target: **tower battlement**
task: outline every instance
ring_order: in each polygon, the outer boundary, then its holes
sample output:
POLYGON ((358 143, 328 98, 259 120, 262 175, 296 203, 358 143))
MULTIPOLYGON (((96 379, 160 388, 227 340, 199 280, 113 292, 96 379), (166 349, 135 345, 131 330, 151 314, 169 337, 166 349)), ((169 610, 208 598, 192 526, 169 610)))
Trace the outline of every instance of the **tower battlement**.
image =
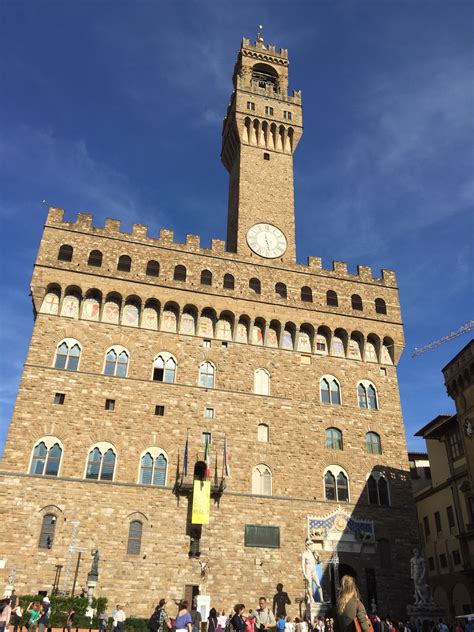
POLYGON ((263 38, 258 40, 252 44, 250 38, 243 38, 241 47, 243 51, 255 52, 256 53, 263 58, 265 56, 275 58, 275 63, 280 63, 284 65, 289 65, 288 53, 288 49, 280 48, 278 53, 275 46, 270 44, 264 45, 263 38))

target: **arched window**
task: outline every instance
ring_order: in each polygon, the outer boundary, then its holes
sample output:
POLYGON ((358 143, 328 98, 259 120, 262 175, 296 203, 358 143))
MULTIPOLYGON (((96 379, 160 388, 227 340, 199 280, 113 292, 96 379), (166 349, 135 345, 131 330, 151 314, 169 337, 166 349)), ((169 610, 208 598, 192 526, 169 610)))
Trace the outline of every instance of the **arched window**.
POLYGON ((156 448, 151 448, 141 458, 139 483, 147 485, 160 486, 165 486, 166 483, 167 467, 168 462, 166 457, 163 452, 156 448))
POLYGON ((349 501, 349 479, 347 473, 340 467, 336 465, 333 465, 328 467, 324 474, 324 480, 325 496, 326 500, 332 500, 340 502, 344 502, 349 501))
POLYGON ((201 285, 211 286, 212 284, 212 273, 208 270, 203 270, 201 273, 201 277, 200 281, 201 285))
POLYGON ((374 470, 367 480, 368 500, 370 504, 385 506, 389 506, 390 503, 388 483, 384 474, 374 470))
POLYGON ((101 267, 102 265, 102 260, 103 256, 101 251, 97 250, 92 250, 89 254, 88 261, 88 265, 94 267, 101 267))
POLYGON ((175 383, 177 363, 175 358, 168 353, 161 353, 155 359, 153 365, 153 380, 168 383, 175 383))
POLYGON ((128 351, 122 347, 113 347, 107 352, 105 360, 104 373, 105 375, 121 377, 127 377, 129 357, 128 351))
POLYGON ((360 408, 374 409, 378 409, 377 395, 375 387, 373 384, 365 380, 359 383, 358 388, 358 400, 360 408))
POLYGON ((257 440, 261 442, 268 442, 269 440, 269 426, 266 424, 262 423, 258 425, 257 436, 257 440))
POLYGON ((270 468, 264 464, 260 464, 253 468, 252 481, 252 493, 260 495, 271 496, 272 494, 272 474, 270 468))
POLYGON ((337 380, 332 376, 323 376, 320 381, 320 397, 322 403, 329 404, 340 405, 341 401, 340 386, 337 380))
POLYGON ((130 272, 131 268, 131 258, 127 255, 121 255, 118 260, 117 269, 119 271, 126 272, 130 272))
POLYGON ((371 475, 367 482, 368 496, 369 504, 379 504, 378 491, 378 487, 377 480, 371 475))
POLYGON ((135 520, 130 523, 127 548, 127 554, 132 555, 136 555, 140 554, 143 525, 141 521, 135 520))
POLYGON ((327 428, 326 431, 326 448, 338 450, 343 450, 342 436, 342 432, 336 428, 327 428))
POLYGON ((186 281, 187 275, 187 271, 185 266, 181 265, 177 265, 174 269, 174 274, 173 279, 176 281, 186 281))
POLYGON ((157 277, 159 276, 160 268, 159 263, 155 260, 149 260, 147 264, 146 271, 146 275, 148 276, 157 277))
POLYGON ((229 274, 225 274, 224 277, 223 282, 223 286, 225 289, 229 289, 233 290, 235 285, 235 281, 233 275, 229 274))
POLYGON ((356 294, 353 294, 351 298, 351 302, 352 308, 353 310, 362 311, 363 309, 363 305, 362 300, 360 296, 356 294))
POLYGON ((249 282, 249 288, 255 292, 256 294, 260 294, 261 292, 261 285, 260 281, 256 278, 251 278, 249 282))
POLYGON ((81 351, 81 347, 77 341, 73 339, 65 339, 58 345, 55 359, 54 368, 72 371, 77 371, 79 363, 81 351))
POLYGON ((382 454, 381 443, 380 437, 377 433, 373 432, 368 432, 366 435, 366 449, 369 454, 382 454))
POLYGON ((380 298, 376 298, 375 301, 375 309, 376 313, 386 315, 387 311, 386 304, 384 300, 380 298))
POLYGON ((305 286, 301 288, 301 300, 304 302, 311 302, 313 301, 312 292, 311 288, 307 286, 305 286))
POLYGON ((30 469, 30 474, 42 475, 57 476, 59 471, 62 453, 62 448, 58 440, 54 437, 46 437, 36 444, 33 450, 33 452, 30 469))
POLYGON ((326 294, 326 302, 328 306, 331 306, 338 307, 338 297, 336 292, 331 290, 328 290, 326 294))
POLYGON ((262 395, 270 395, 270 376, 269 372, 265 369, 260 368, 254 371, 254 393, 262 395))
POLYGON ((57 516, 51 513, 44 515, 43 517, 40 534, 38 545, 39 548, 51 549, 53 545, 56 525, 57 521, 57 516))
POLYGON ((213 364, 209 362, 205 362, 200 365, 199 370, 199 386, 207 388, 214 388, 215 372, 215 368, 213 364))
POLYGON ((95 447, 89 452, 86 470, 86 479, 101 480, 113 480, 116 457, 114 450, 106 444, 101 444, 95 447))
POLYGON ((72 261, 73 253, 73 247, 69 245, 61 245, 59 249, 58 256, 58 260, 67 262, 71 262, 72 261))
POLYGON ((284 283, 278 282, 275 286, 275 293, 281 298, 286 299, 287 297, 287 287, 284 283))

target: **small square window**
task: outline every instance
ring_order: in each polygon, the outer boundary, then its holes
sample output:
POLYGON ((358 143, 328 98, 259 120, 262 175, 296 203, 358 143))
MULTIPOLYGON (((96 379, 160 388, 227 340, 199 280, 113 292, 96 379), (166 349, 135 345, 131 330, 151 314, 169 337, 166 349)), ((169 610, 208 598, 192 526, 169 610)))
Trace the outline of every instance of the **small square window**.
POLYGON ((221 347, 227 348, 228 346, 228 342, 226 341, 222 341, 221 343, 221 347))
POLYGON ((384 367, 380 367, 380 375, 383 376, 387 376, 387 369, 384 367))
POLYGON ((264 152, 263 154, 264 160, 265 160, 269 161, 270 159, 270 154, 268 152, 264 152))
POLYGON ((202 442, 205 446, 207 440, 209 446, 212 442, 212 433, 210 432, 202 432, 202 442))
POLYGON ((247 109, 253 111, 255 110, 255 103, 248 101, 247 104, 247 109))
POLYGON ((214 409, 209 407, 206 407, 204 411, 204 417, 212 419, 215 416, 214 409))
POLYGON ((207 339, 204 339, 202 343, 202 347, 206 348, 210 348, 211 346, 211 340, 207 339))
POLYGON ((274 112, 273 107, 269 106, 266 106, 265 109, 265 114, 271 116, 275 113, 274 112))
POLYGON ((453 550, 452 553, 453 561, 454 565, 459 565, 463 562, 461 560, 460 551, 458 550, 453 550))
POLYGON ((288 120, 292 120, 292 112, 288 111, 284 111, 284 119, 288 120))
POLYGON ((63 405, 65 400, 65 394, 63 393, 56 393, 54 399, 54 404, 63 405))
POLYGON ((108 411, 114 411, 115 407, 115 400, 111 399, 106 399, 105 405, 105 409, 108 411))
POLYGON ((164 416, 165 407, 162 405, 156 405, 155 408, 155 415, 158 416, 164 416))

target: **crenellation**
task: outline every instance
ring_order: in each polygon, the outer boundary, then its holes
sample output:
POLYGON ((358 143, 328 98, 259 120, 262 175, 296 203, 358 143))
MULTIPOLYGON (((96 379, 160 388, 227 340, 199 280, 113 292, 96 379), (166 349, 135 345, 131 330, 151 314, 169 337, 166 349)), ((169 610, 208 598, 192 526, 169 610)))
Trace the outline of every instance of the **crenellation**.
POLYGON ((114 219, 108 218, 105 221, 104 232, 110 234, 116 234, 121 232, 120 230, 121 226, 121 222, 122 221, 114 219))
POLYGON ((225 249, 226 243, 224 240, 216 239, 212 239, 211 242, 211 249, 213 253, 223 254, 225 253, 225 249))
POLYGON ((147 237, 147 234, 148 228, 146 225, 142 224, 133 224, 132 227, 132 236, 137 237, 140 239, 143 239, 147 237))
POLYGON ((357 273, 360 278, 365 281, 372 281, 373 277, 372 271, 371 267, 362 265, 357 265, 357 273))
POLYGON ((199 251, 201 247, 200 244, 200 236, 191 234, 186 234, 186 242, 185 242, 187 247, 194 251, 199 251))
POLYGON ((174 243, 174 231, 169 229, 161 228, 160 230, 159 237, 159 241, 163 244, 169 245, 174 243))
POLYGON ((396 288, 397 284, 396 275, 394 271, 385 269, 381 269, 381 280, 383 284, 389 287, 393 287, 396 288))
POLYGON ((63 208, 49 207, 46 223, 48 225, 65 223, 64 218, 64 214, 65 212, 63 208))
POLYGON ((93 214, 82 212, 77 213, 77 218, 75 224, 77 227, 88 229, 92 227, 93 218, 93 214))
POLYGON ((319 257, 309 256, 307 258, 307 265, 310 269, 318 271, 322 271, 322 258, 319 257))
POLYGON ((332 270, 337 274, 344 275, 344 276, 348 274, 348 267, 346 262, 334 261, 332 263, 332 270))

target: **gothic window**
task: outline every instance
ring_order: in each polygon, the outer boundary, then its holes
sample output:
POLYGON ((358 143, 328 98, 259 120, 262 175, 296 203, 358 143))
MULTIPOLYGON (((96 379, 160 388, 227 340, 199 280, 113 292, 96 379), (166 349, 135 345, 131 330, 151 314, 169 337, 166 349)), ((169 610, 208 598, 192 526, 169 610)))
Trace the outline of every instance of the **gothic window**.
POLYGON ((356 294, 353 294, 351 298, 351 302, 352 308, 353 310, 362 311, 363 309, 363 305, 362 300, 360 296, 356 294))
POLYGON ((155 359, 153 365, 153 380, 168 383, 175 383, 177 364, 176 359, 168 353, 161 353, 155 359))
POLYGON ((348 481, 346 476, 342 471, 337 475, 336 482, 338 501, 348 501, 348 481))
POLYGON ((127 376, 129 357, 128 351, 122 347, 117 346, 110 349, 106 354, 104 370, 104 375, 123 377, 127 376))
POLYGON ((326 294, 326 302, 328 306, 331 306, 338 307, 338 297, 336 292, 331 290, 328 290, 326 294))
POLYGON ((337 380, 333 377, 328 375, 329 376, 323 376, 320 381, 320 397, 322 403, 329 404, 340 405, 341 401, 340 386, 337 380))
POLYGON ((97 250, 92 250, 89 254, 88 261, 88 265, 94 267, 101 267, 102 265, 102 260, 103 256, 101 251, 97 250))
POLYGON ((375 309, 376 313, 381 314, 387 314, 387 310, 385 301, 384 300, 380 298, 376 298, 375 301, 375 309))
POLYGON ((378 409, 377 395, 375 387, 373 384, 367 381, 362 381, 364 382, 360 382, 357 388, 358 396, 359 407, 369 409, 378 409))
POLYGON ((55 359, 54 368, 72 371, 77 371, 79 363, 81 351, 81 347, 77 341, 73 339, 65 339, 58 345, 55 359))
POLYGON ((53 437, 48 437, 43 439, 35 445, 33 452, 30 469, 30 474, 57 476, 59 471, 62 453, 62 448, 58 440, 53 437))
POLYGON ((229 274, 225 274, 224 276, 223 285, 224 288, 233 290, 235 285, 235 283, 233 275, 229 274))
POLYGON ((329 470, 325 475, 324 479, 325 485, 325 496, 326 500, 336 500, 336 481, 334 476, 329 470))
POLYGON ((166 484, 167 466, 168 462, 166 457, 162 451, 156 448, 151 448, 142 456, 141 460, 139 481, 141 484, 157 486, 163 486, 166 484))
POLYGON ((148 276, 157 277, 159 276, 160 268, 159 263, 155 260, 149 260, 147 264, 146 271, 146 275, 148 276))
POLYGON ((390 505, 388 483, 384 475, 379 472, 373 472, 369 477, 367 482, 368 496, 369 504, 388 506, 390 505))
POLYGON ((287 286, 283 283, 280 282, 275 285, 275 293, 281 298, 287 299, 287 286))
POLYGON ((342 436, 342 432, 336 428, 327 428, 326 431, 326 448, 337 450, 343 450, 342 436))
POLYGON ((39 540, 38 547, 41 548, 51 549, 53 544, 57 519, 56 515, 50 513, 43 516, 39 540))
POLYGON ((266 424, 262 423, 258 425, 257 438, 257 440, 261 442, 268 442, 269 440, 269 426, 266 424))
POLYGON ((304 302, 311 302, 313 301, 312 292, 311 288, 307 286, 305 286, 301 288, 301 300, 304 302))
POLYGON ((340 502, 344 502, 349 501, 349 479, 347 474, 341 467, 334 465, 328 467, 324 474, 324 480, 325 496, 326 500, 332 500, 340 502))
POLYGON ((116 455, 112 447, 108 447, 109 444, 104 444, 95 447, 89 452, 86 469, 86 479, 109 481, 113 480, 116 459, 116 455))
POLYGON ((121 255, 118 260, 117 269, 118 271, 125 272, 130 272, 131 268, 131 258, 127 255, 121 255))
POLYGON ((252 493, 260 495, 271 496, 272 494, 272 474, 270 468, 264 464, 260 464, 253 468, 252 481, 252 493))
POLYGON ((464 454, 464 451, 460 436, 458 429, 456 429, 447 435, 447 443, 450 456, 452 460, 459 458, 460 456, 464 454))
POLYGON ((381 444, 380 437, 377 433, 373 432, 368 432, 366 435, 366 449, 369 454, 382 454, 381 444))
POLYGON ((181 265, 177 265, 174 269, 174 274, 173 279, 176 281, 186 281, 187 275, 187 271, 185 266, 181 265))
POLYGON ((261 292, 261 284, 259 280, 255 278, 251 278, 249 282, 249 288, 255 292, 256 294, 260 294, 261 292))
POLYGON ((211 286, 212 284, 212 273, 208 270, 203 270, 201 273, 201 277, 200 281, 201 285, 211 286))
POLYGON ((71 262, 72 261, 73 253, 73 247, 69 245, 61 245, 59 249, 58 256, 58 260, 67 262, 71 262))
POLYGON ((127 554, 132 555, 136 555, 140 554, 143 525, 141 521, 135 520, 130 523, 127 548, 127 554))
POLYGON ((215 374, 215 368, 213 364, 209 362, 205 362, 200 365, 199 370, 199 386, 207 388, 214 388, 215 374))
POLYGON ((254 393, 262 395, 270 395, 270 376, 269 372, 265 369, 260 368, 255 370, 254 377, 254 393))

